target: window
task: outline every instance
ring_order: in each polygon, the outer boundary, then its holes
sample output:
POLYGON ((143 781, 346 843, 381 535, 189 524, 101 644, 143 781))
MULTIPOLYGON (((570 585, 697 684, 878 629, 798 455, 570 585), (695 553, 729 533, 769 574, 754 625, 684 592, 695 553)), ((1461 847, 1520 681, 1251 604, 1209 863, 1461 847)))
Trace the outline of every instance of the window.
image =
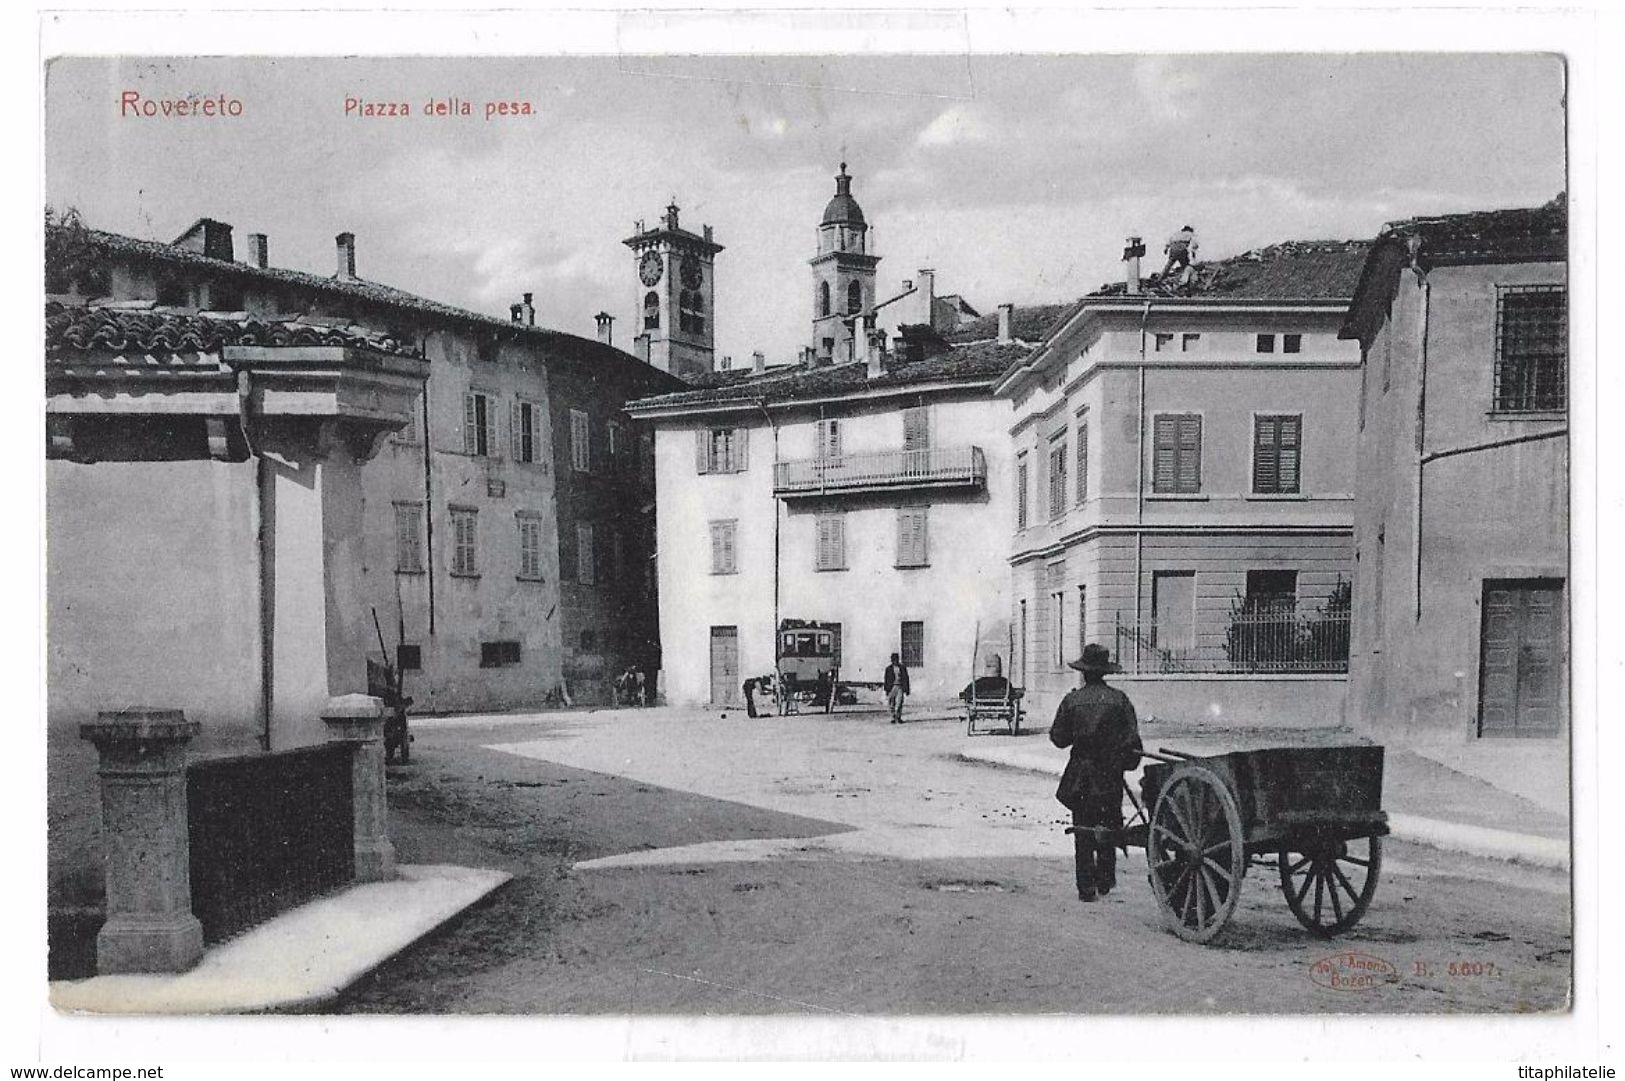
POLYGON ((831 292, 829 282, 821 281, 818 286, 817 303, 817 309, 820 317, 831 315, 831 292))
POLYGON ((1186 333, 1181 336, 1181 352, 1188 352, 1195 351, 1199 344, 1201 336, 1199 333, 1186 333))
POLYGON ((834 337, 826 337, 822 339, 822 346, 821 353, 825 358, 829 358, 833 356, 835 341, 834 337))
POLYGON ((715 575, 731 575, 737 573, 737 520, 726 520, 710 522, 711 560, 711 573, 715 575))
POLYGON ((1018 529, 1024 529, 1028 526, 1029 507, 1028 503, 1029 473, 1029 467, 1027 459, 1027 452, 1020 452, 1017 459, 1016 524, 1018 529))
POLYGON ((930 444, 929 407, 921 406, 903 410, 903 445, 905 451, 921 451, 929 448, 930 444))
POLYGON ((532 512, 518 512, 517 517, 518 540, 519 546, 519 567, 517 577, 524 580, 538 581, 542 580, 541 560, 541 531, 542 523, 539 515, 532 512))
POLYGON ((396 569, 398 573, 423 573, 422 516, 422 503, 394 503, 396 541, 396 569))
POLYGON ((1068 661, 1064 627, 1065 592, 1060 590, 1050 593, 1051 617, 1051 651, 1052 668, 1058 671, 1064 668, 1068 661))
POLYGON ((1244 610, 1250 612, 1292 612, 1296 609, 1297 591, 1297 570, 1249 570, 1246 576, 1246 595, 1244 601, 1244 610))
POLYGON ((847 314, 859 314, 863 308, 863 296, 861 283, 857 280, 852 280, 847 287, 847 314))
POLYGON ((1493 397, 1493 410, 1499 412, 1527 412, 1560 411, 1566 409, 1566 289, 1562 286, 1522 286, 1499 288, 1497 299, 1497 326, 1493 397))
POLYGON ((1252 491, 1257 494, 1296 494, 1300 491, 1301 415, 1255 415, 1254 423, 1252 491))
POLYGON ((595 572, 594 529, 592 523, 577 523, 576 528, 577 549, 576 554, 577 582, 585 585, 595 584, 595 572))
POLYGON ((570 413, 571 427, 571 458, 573 470, 577 472, 589 472, 591 468, 590 437, 590 419, 587 413, 572 409, 570 413))
POLYGON ((422 667, 421 645, 402 643, 397 646, 396 655, 396 663, 401 671, 419 671, 422 667))
POLYGON ((1302 334, 1282 334, 1282 352, 1288 354, 1299 354, 1301 350, 1302 334))
POLYGON ((705 329, 705 311, 703 294, 697 290, 681 290, 679 297, 679 325, 681 330, 695 334, 703 334, 705 329))
POLYGON ((821 459, 841 458, 842 450, 841 426, 839 419, 825 419, 817 422, 817 457, 821 459))
POLYGON ((819 515, 816 520, 816 570, 846 570, 845 550, 844 514, 819 515))
POLYGON ((478 575, 477 560, 477 510, 453 508, 450 512, 452 527, 452 562, 450 571, 451 575, 470 577, 478 575))
POLYGON ((1153 334, 1153 351, 1158 352, 1171 351, 1175 338, 1174 333, 1159 333, 1153 334))
POLYGON ((747 469, 748 428, 715 428, 697 430, 696 461, 697 472, 701 474, 743 472, 747 469))
POLYGON ((1088 494, 1087 472, 1088 462, 1088 424, 1086 420, 1080 419, 1077 426, 1076 437, 1076 502, 1081 505, 1086 501, 1088 494))
POLYGON ((520 643, 516 641, 481 642, 481 654, 480 667, 485 668, 512 666, 520 664, 520 643))
POLYGON ((923 567, 929 564, 928 537, 928 508, 923 506, 899 508, 896 559, 896 567, 923 567))
POLYGON ((394 433, 391 438, 396 444, 415 444, 419 442, 418 429, 418 418, 421 408, 421 397, 414 400, 408 414, 408 419, 406 425, 394 433))
POLYGON ((539 432, 540 411, 538 406, 528 401, 514 401, 511 415, 511 455, 514 461, 524 463, 535 463, 540 459, 539 432))
POLYGON ((660 325, 660 299, 658 293, 652 290, 645 294, 643 301, 643 326, 644 330, 658 329, 660 325))
POLYGON ((1256 334, 1255 352, 1262 354, 1271 354, 1275 352, 1276 338, 1275 334, 1256 334))
POLYGON ((1060 516, 1065 512, 1068 493, 1067 473, 1068 467, 1067 448, 1064 433, 1051 440, 1049 450, 1048 472, 1049 515, 1052 519, 1060 516))
POLYGON ((900 628, 900 659, 906 667, 919 667, 925 664, 924 622, 920 621, 902 621, 900 628))
POLYGON ((490 396, 483 392, 471 391, 464 394, 463 453, 475 456, 491 456, 495 448, 495 420, 490 396))
POLYGON ((1157 493, 1176 494, 1200 493, 1201 487, 1202 418, 1200 414, 1157 414, 1154 419, 1153 491, 1157 493))

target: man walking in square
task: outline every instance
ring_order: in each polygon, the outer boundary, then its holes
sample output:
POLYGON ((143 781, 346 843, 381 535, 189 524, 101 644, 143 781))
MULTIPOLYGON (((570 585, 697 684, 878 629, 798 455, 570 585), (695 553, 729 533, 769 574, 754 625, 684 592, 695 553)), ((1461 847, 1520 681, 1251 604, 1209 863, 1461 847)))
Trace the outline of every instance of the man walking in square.
POLYGON ((904 701, 910 692, 908 669, 901 662, 899 653, 893 653, 889 664, 885 672, 883 685, 891 715, 891 724, 901 724, 904 701))
POLYGON ((1135 710, 1127 694, 1106 685, 1105 675, 1117 670, 1106 647, 1091 642, 1069 666, 1083 673, 1085 685, 1068 693, 1060 704, 1049 736, 1054 746, 1072 749, 1055 797, 1072 812, 1078 894, 1081 901, 1092 902, 1115 888, 1115 847, 1109 838, 1097 831, 1122 829, 1123 773, 1137 766, 1142 750, 1135 710))

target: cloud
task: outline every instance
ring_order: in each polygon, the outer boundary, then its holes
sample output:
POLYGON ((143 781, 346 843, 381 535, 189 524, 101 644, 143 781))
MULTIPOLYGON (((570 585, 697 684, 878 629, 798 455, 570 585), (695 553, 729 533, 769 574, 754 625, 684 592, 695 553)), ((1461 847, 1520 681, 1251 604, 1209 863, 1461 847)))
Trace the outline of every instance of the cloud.
POLYGON ((992 132, 991 126, 969 106, 956 104, 943 111, 919 133, 915 145, 923 147, 949 147, 972 143, 984 143, 990 139, 992 132))

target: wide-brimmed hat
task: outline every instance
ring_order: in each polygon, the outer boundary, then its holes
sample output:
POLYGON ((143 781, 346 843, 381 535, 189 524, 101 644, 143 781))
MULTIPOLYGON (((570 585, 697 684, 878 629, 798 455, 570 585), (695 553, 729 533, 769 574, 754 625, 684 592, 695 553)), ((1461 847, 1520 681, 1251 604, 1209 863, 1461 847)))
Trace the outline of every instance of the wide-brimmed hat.
POLYGON ((1119 666, 1112 662, 1109 651, 1102 645, 1091 643, 1085 646, 1080 657, 1069 663, 1069 667, 1087 673, 1103 674, 1120 671, 1119 666))

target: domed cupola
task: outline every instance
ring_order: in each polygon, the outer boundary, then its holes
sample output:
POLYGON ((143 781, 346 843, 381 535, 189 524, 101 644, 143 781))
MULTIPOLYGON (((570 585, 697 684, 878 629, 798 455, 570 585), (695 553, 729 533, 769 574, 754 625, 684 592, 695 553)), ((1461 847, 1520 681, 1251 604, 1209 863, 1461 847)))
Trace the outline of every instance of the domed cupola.
POLYGON ((862 210, 850 191, 852 178, 847 172, 846 163, 842 162, 840 174, 836 178, 836 193, 826 206, 822 216, 821 225, 844 225, 866 227, 866 222, 862 210))

